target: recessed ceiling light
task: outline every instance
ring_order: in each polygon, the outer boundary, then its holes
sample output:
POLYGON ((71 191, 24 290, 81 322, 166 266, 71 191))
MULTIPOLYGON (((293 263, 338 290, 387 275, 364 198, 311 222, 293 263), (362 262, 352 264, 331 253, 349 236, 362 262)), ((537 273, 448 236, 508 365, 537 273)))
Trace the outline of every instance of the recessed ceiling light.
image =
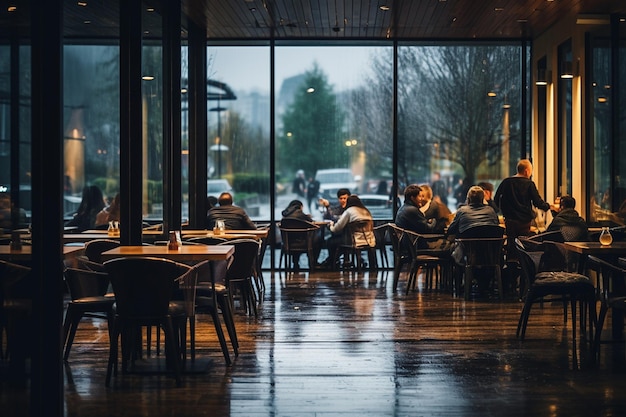
POLYGON ((17 6, 15 6, 11 5, 13 6, 8 6, 7 9, 8 12, 15 12, 17 10, 17 6))
POLYGON ((154 12, 155 10, 155 8, 150 7, 145 10, 148 12, 154 12))
POLYGON ((87 6, 87 2, 83 1, 78 1, 77 4, 78 6, 82 6, 83 7, 87 6))
POLYGON ((380 8, 380 10, 385 11, 389 11, 390 9, 390 7, 386 5, 382 5, 378 8, 380 8))
POLYGON ((142 76, 142 80, 149 81, 150 81, 154 80, 154 76, 146 75, 144 76, 142 76))

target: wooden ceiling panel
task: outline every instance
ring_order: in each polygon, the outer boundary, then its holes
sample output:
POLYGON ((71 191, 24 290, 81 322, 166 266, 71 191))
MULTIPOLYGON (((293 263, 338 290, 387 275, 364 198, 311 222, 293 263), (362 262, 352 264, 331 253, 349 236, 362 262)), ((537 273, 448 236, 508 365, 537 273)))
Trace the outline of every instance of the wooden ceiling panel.
MULTIPOLYGON (((216 40, 281 39, 385 39, 389 38, 425 40, 466 39, 515 39, 536 37, 566 15, 619 13, 626 16, 626 0, 351 0, 181 0, 183 13, 188 19, 206 29, 207 38, 216 40), (379 10, 382 4, 390 7, 389 11, 379 10)), ((80 6, 76 0, 64 0, 64 35, 69 38, 116 38, 119 33, 119 0, 86 0, 87 6, 80 6)), ((12 0, 0 0, 0 36, 19 35, 29 36, 28 2, 16 2, 12 0), (11 13, 7 12, 8 4, 18 4, 18 11, 11 13)), ((164 0, 145 0, 146 4, 155 8, 157 13, 145 14, 144 26, 151 31, 150 36, 160 37, 160 5, 164 0)))

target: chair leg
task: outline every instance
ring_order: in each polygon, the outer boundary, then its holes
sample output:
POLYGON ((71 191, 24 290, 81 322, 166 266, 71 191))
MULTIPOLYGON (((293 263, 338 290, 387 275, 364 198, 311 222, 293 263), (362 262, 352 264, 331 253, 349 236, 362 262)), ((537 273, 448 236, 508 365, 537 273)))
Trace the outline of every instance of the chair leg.
POLYGON ((65 362, 68 360, 70 352, 78 325, 83 315, 78 311, 76 311, 71 304, 68 307, 64 323, 64 335, 63 339, 65 343, 65 349, 63 358, 65 362))
POLYGON ((227 366, 231 366, 231 361, 226 341, 225 336, 222 329, 221 323, 218 312, 217 312, 216 308, 209 308, 209 312, 212 318, 221 349, 227 366))
POLYGON ((606 315, 608 311, 608 306, 604 301, 601 306, 601 307, 597 321, 594 339, 593 340, 593 357, 596 358, 598 357, 601 340, 601 335, 606 315))
POLYGON ((167 317, 167 318, 163 324, 163 327, 165 332, 166 358, 170 363, 173 368, 177 386, 182 386, 180 363, 180 357, 179 346, 177 346, 176 340, 178 340, 175 333, 173 322, 171 317, 167 317))
POLYGON ((466 301, 469 300, 472 284, 473 279, 472 274, 472 268, 468 266, 465 267, 464 290, 464 298, 466 301))
POLYGON ((235 356, 238 356, 238 350, 239 346, 234 320, 233 312, 227 296, 219 296, 217 300, 219 304, 222 314, 231 342, 234 352, 235 356))

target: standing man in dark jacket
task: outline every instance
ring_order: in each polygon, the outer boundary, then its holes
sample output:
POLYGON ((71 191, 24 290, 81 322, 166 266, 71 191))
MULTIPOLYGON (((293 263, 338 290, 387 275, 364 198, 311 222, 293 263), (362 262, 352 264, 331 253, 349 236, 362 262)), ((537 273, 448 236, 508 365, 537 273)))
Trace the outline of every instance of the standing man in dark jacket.
MULTIPOLYGON (((532 163, 527 159, 523 159, 518 162, 517 167, 517 174, 503 180, 496 192, 494 200, 496 204, 500 209, 504 217, 506 227, 507 241, 512 243, 519 236, 527 236, 531 234, 530 228, 532 221, 535 217, 535 208, 545 211, 555 208, 542 199, 534 182, 530 179, 532 174, 532 163)), ((511 244, 510 247, 515 246, 511 244)))

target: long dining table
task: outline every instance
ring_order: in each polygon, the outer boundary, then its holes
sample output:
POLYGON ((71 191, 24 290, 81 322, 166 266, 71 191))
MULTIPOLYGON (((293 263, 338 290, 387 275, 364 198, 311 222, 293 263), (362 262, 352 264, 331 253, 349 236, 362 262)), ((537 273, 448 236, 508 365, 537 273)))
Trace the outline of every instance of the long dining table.
POLYGON ((187 261, 199 261, 208 260, 213 261, 226 260, 234 254, 234 246, 230 245, 182 245, 175 249, 169 249, 167 245, 158 245, 154 246, 146 245, 136 246, 133 245, 129 246, 120 246, 101 253, 102 260, 105 261, 116 258, 138 256, 159 257, 169 259, 180 262, 187 261))
MULTIPOLYGON (((24 245, 19 249, 12 249, 10 245, 0 245, 0 260, 15 262, 27 262, 31 260, 32 254, 32 245, 24 245)), ((70 259, 82 254, 84 248, 81 246, 63 246, 63 255, 66 260, 70 259)))
POLYGON ((185 229, 181 230, 181 236, 186 239, 198 237, 212 237, 223 238, 229 240, 244 238, 253 238, 257 240, 267 238, 270 229, 265 228, 263 229, 255 229, 251 230, 239 229, 236 230, 232 229, 227 229, 220 233, 216 233, 212 230, 204 229, 185 229))

